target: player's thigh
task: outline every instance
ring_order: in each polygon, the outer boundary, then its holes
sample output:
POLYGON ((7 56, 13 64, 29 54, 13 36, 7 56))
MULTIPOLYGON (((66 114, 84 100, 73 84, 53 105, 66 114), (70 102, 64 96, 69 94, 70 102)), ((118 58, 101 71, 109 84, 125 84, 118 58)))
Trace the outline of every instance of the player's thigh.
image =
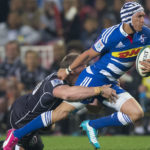
POLYGON ((129 101, 127 100, 133 98, 128 92, 124 92, 116 95, 118 96, 118 97, 115 102, 112 102, 112 103, 107 100, 105 100, 104 99, 103 104, 109 107, 113 108, 118 111, 121 111, 121 109, 123 105, 126 101, 129 101))
POLYGON ((132 121, 135 121, 141 118, 141 116, 142 118, 144 114, 142 109, 140 105, 134 98, 131 98, 129 99, 123 103, 123 105, 121 107, 120 111, 128 115, 132 121))
POLYGON ((116 109, 118 111, 124 112, 123 113, 128 115, 133 122, 141 118, 142 116, 143 118, 143 111, 141 107, 137 101, 127 92, 123 92, 123 93, 118 94, 118 97, 115 103, 111 103, 107 101, 103 101, 103 104, 107 105, 109 107, 116 109))

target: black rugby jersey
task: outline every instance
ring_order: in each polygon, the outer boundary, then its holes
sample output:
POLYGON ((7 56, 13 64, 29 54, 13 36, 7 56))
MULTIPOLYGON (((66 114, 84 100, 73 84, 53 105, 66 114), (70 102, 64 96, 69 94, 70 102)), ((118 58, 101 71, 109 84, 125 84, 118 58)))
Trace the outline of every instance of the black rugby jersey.
POLYGON ((11 113, 10 116, 10 120, 12 127, 17 128, 22 126, 32 120, 36 117, 42 113, 46 111, 55 109, 62 101, 61 99, 54 97, 52 93, 54 88, 60 85, 64 85, 64 82, 58 78, 56 73, 54 73, 48 76, 36 86, 32 93, 22 96, 16 100, 12 107, 11 113))

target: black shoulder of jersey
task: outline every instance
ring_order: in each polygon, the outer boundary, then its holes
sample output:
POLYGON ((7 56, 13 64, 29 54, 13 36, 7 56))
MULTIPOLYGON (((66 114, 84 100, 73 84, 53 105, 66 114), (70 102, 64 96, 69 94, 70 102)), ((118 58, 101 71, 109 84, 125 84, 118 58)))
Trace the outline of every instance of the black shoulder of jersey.
POLYGON ((45 80, 49 80, 55 78, 59 78, 57 76, 57 72, 54 72, 52 73, 45 78, 45 80))

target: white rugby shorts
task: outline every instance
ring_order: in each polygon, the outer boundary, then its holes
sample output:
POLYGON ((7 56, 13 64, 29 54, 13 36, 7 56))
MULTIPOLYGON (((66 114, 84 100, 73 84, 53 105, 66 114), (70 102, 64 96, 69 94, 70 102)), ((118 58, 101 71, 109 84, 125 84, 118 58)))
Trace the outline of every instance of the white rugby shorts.
MULTIPOLYGON (((108 107, 114 108, 115 110, 120 111, 121 108, 124 103, 128 100, 132 98, 134 98, 127 92, 123 92, 125 93, 118 94, 118 100, 117 98, 116 103, 110 103, 110 102, 106 100, 105 99, 102 103, 108 107)), ((65 102, 71 105, 77 109, 81 109, 87 105, 80 102, 76 102, 62 101, 65 102)))

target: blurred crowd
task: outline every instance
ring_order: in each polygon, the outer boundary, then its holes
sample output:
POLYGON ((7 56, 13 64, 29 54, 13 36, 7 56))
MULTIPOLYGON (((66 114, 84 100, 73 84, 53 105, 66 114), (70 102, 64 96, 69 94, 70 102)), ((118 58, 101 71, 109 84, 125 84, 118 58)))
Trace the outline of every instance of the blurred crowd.
MULTIPOLYGON (((0 46, 4 47, 5 56, 0 63, 0 133, 4 132, 7 129, 8 115, 12 104, 19 96, 32 91, 36 84, 46 76, 59 68, 59 63, 66 54, 72 51, 82 52, 87 49, 92 45, 103 29, 111 26, 120 23, 120 9, 125 2, 131 0, 0 0, 0 46), (24 56, 24 62, 21 58, 21 47, 27 45, 53 45, 54 60, 48 69, 41 65, 41 60, 40 53, 31 49, 27 50, 24 56)), ((123 88, 130 92, 139 102, 142 106, 145 112, 145 118, 137 123, 132 129, 128 128, 117 131, 104 129, 102 132, 105 134, 122 133, 127 133, 146 134, 150 133, 150 77, 144 78, 142 79, 137 73, 134 67, 126 74, 121 78, 120 82, 123 88)), ((79 112, 78 113, 80 117, 74 115, 68 119, 60 122, 56 129, 58 133, 70 134, 78 131, 77 127, 79 122, 83 119, 90 117, 96 118, 95 117, 104 113, 110 113, 105 107, 99 114, 95 115, 85 114, 86 110, 85 109, 79 112)), ((140 1, 143 5, 146 13, 145 20, 145 24, 150 27, 150 0, 142 0, 140 1)))

